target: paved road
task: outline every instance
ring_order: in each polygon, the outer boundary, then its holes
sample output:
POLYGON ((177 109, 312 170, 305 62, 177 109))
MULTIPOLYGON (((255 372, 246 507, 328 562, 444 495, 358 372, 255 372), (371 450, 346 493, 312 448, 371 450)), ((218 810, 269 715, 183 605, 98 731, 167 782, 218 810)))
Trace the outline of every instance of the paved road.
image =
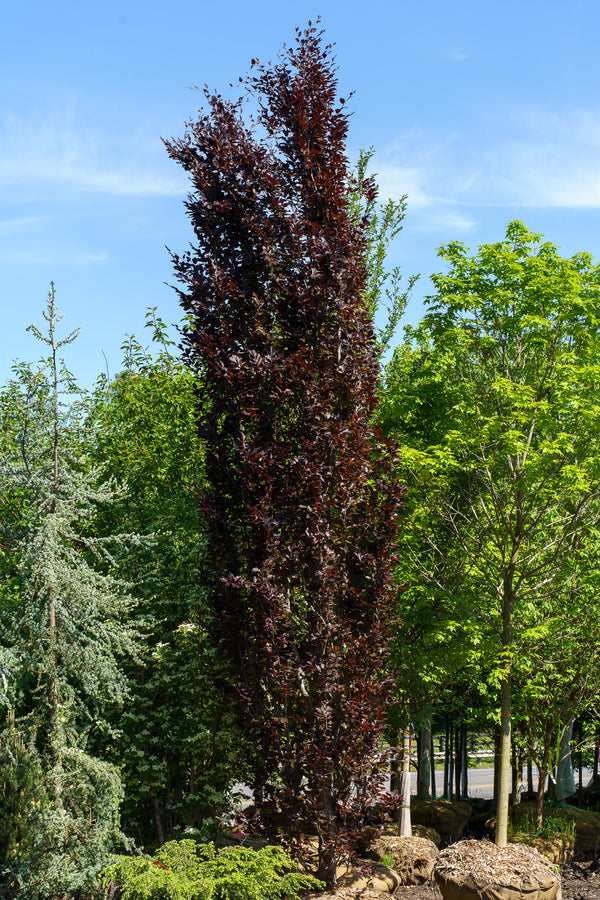
MULTIPOLYGON (((490 799, 493 795, 493 768, 468 769, 468 797, 490 799)), ((443 790, 443 770, 436 770, 436 792, 438 797, 441 797, 443 790)), ((235 788, 242 791, 247 797, 246 803, 251 801, 251 794, 248 788, 241 785, 236 785, 235 788)), ((416 793, 416 771, 411 772, 411 793, 416 793)), ((584 783, 586 786, 592 775, 592 770, 584 769, 584 783)), ((536 772, 534 769, 534 787, 537 787, 537 781, 536 772)))
MULTIPOLYGON (((493 768, 468 769, 468 795, 475 798, 476 797, 488 799, 493 797, 493 768)), ((436 770, 436 792, 438 797, 442 795, 443 789, 443 770, 436 770)), ((583 782, 586 786, 592 777, 592 769, 583 769, 583 782)), ((413 772, 411 779, 411 793, 416 793, 416 772, 413 772)), ((537 771, 534 766, 534 789, 537 789, 537 771)))
MULTIPOLYGON (((468 793, 470 797, 489 798, 493 797, 493 768, 468 769, 468 793)), ((444 775, 443 770, 436 770, 436 793, 439 798, 442 794, 443 790, 443 779, 444 775)), ((411 793, 416 793, 416 772, 413 772, 411 778, 411 793)))

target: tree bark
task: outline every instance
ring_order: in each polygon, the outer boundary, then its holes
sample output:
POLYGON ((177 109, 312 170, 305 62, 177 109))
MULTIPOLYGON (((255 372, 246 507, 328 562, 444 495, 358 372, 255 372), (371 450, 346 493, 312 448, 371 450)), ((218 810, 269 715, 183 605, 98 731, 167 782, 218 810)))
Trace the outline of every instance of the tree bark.
POLYGON ((166 842, 166 833, 162 813, 158 799, 156 795, 153 795, 152 799, 152 803, 158 840, 161 846, 166 842))
POLYGON ((468 795, 468 736, 467 727, 466 723, 463 727, 462 758, 462 796, 467 797, 468 795))
POLYGON ((401 800, 400 819, 398 827, 398 833, 400 837, 408 837, 412 836, 410 805, 410 732, 407 728, 403 735, 403 753, 401 783, 401 800))
POLYGON ((431 797, 435 799, 436 797, 436 777, 435 756, 434 747, 433 732, 431 738, 431 774, 431 797))
POLYGON ((580 793, 583 789, 583 758, 582 754, 583 746, 583 722, 580 720, 578 724, 578 743, 579 747, 578 752, 578 789, 580 793))
POLYGON ((426 721, 420 730, 420 736, 418 745, 419 755, 417 790, 417 796, 428 796, 430 787, 432 762, 432 737, 431 714, 427 713, 426 721))
POLYGON ((456 799, 459 800, 461 795, 462 777, 462 758, 463 754, 462 749, 462 725, 457 725, 455 728, 455 751, 454 755, 455 761, 455 779, 454 777, 456 799))
POLYGON ((444 756, 444 774, 443 797, 447 799, 449 798, 449 754, 450 732, 450 727, 449 720, 446 716, 445 723, 444 756))
POLYGON ((527 787, 528 793, 534 793, 533 772, 533 764, 530 758, 527 762, 527 787))
POLYGON ((536 811, 535 815, 536 825, 536 829, 541 830, 543 827, 543 814, 545 790, 545 786, 548 773, 548 758, 549 754, 548 747, 548 741, 546 744, 541 761, 538 764, 538 782, 536 798, 536 811))
POLYGON ((499 788, 500 756, 500 730, 499 726, 495 726, 494 731, 494 774, 493 797, 493 809, 496 813, 498 805, 499 788))
MULTIPOLYGON (((518 556, 518 543, 513 549, 508 570, 505 576, 503 589, 502 608, 503 622, 501 644, 503 655, 502 661, 503 671, 501 678, 500 754, 498 780, 498 802, 496 816, 495 844, 502 849, 508 842, 508 829, 511 759, 512 681, 512 664, 511 657, 514 634, 513 618, 516 599, 513 587, 513 578, 518 556)), ((519 511, 516 532, 520 532, 519 511)))
POLYGON ((575 782, 572 763, 571 744, 574 720, 572 715, 563 731, 559 744, 559 758, 557 767, 556 790, 556 801, 560 802, 575 793, 575 782))
POLYGON ((454 724, 451 719, 449 722, 449 727, 447 743, 448 753, 448 766, 449 770, 448 777, 448 799, 452 799, 453 795, 454 777, 454 757, 455 735, 455 729, 454 724))

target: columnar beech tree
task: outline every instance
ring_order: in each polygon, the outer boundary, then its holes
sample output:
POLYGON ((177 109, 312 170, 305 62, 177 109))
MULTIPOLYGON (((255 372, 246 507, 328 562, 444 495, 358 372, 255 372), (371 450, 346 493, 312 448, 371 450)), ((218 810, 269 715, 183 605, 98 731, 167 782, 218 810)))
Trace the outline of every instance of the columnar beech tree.
MULTIPOLYGON (((370 426, 376 402, 377 347, 364 297, 367 280, 365 227, 349 209, 350 182, 345 151, 348 117, 338 92, 331 48, 323 46, 320 34, 310 25, 274 66, 255 65, 243 84, 257 111, 249 127, 243 122, 242 105, 205 92, 208 109, 182 139, 166 143, 170 155, 189 173, 193 187, 186 204, 196 237, 192 249, 174 260, 182 306, 191 319, 183 340, 189 364, 201 373, 204 393, 197 406, 210 488, 205 498, 221 642, 236 669, 235 694, 254 755, 250 761, 257 814, 253 824, 267 835, 282 825, 298 834, 309 820, 319 835, 320 876, 334 884, 337 856, 377 780, 377 753, 390 685, 382 673, 387 643, 386 625, 400 488, 393 474, 393 453, 370 426)), ((366 203, 374 194, 373 183, 363 180, 366 203)))

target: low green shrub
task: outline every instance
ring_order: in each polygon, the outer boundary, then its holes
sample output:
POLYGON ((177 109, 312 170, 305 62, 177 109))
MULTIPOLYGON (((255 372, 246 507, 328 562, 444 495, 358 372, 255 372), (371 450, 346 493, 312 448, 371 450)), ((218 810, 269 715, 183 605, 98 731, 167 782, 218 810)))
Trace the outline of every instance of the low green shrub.
POLYGON ((198 844, 191 839, 167 842, 151 857, 114 856, 111 863, 100 873, 100 882, 104 888, 112 884, 121 886, 123 900, 294 900, 300 891, 323 889, 324 885, 311 876, 300 873, 284 850, 276 846, 268 846, 258 850, 236 847, 215 849, 214 844, 198 844))
POLYGON ((514 823, 509 827, 509 831, 522 832, 527 834, 538 835, 547 839, 552 840, 558 837, 565 836, 573 842, 575 838, 575 823, 572 817, 550 813, 544 816, 542 829, 540 829, 536 826, 535 817, 535 812, 529 809, 524 811, 522 815, 515 819, 514 823))

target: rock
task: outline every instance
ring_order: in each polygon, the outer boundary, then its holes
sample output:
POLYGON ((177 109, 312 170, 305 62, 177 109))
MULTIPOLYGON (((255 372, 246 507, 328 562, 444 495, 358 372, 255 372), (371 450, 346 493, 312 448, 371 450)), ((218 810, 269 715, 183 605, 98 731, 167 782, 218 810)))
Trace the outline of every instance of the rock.
POLYGON ((381 859, 391 857, 393 869, 398 876, 401 885, 415 885, 422 884, 430 880, 433 872, 435 862, 439 852, 437 846, 428 838, 416 836, 407 837, 391 836, 382 836, 373 844, 372 849, 381 859))

